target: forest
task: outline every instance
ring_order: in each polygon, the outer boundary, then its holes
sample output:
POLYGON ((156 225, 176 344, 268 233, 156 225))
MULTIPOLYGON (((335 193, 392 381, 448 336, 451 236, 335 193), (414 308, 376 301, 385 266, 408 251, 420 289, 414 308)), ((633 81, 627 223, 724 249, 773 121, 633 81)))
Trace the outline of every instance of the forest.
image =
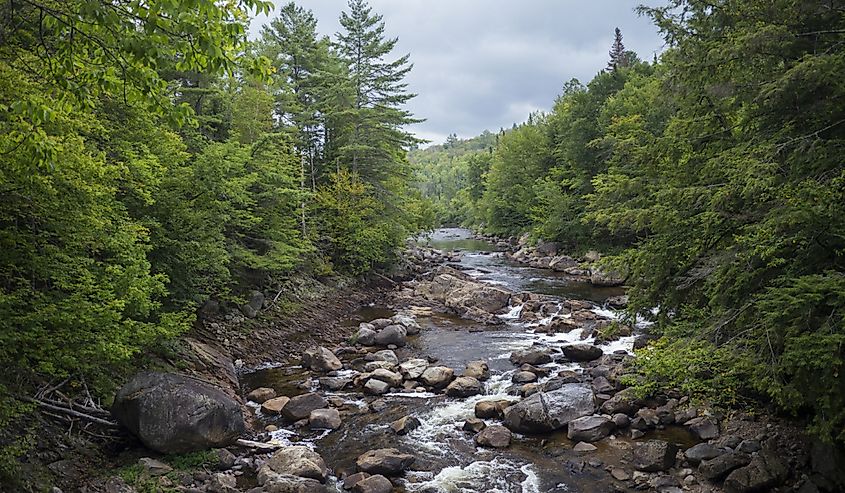
POLYGON ((593 249, 610 254, 605 260, 625 277, 631 293, 630 316, 656 320, 655 334, 664 336, 641 354, 638 383, 645 391, 678 388, 734 407, 761 403, 805 420, 814 432, 829 439, 845 440, 845 205, 845 103, 843 32, 845 21, 841 5, 824 2, 764 2, 746 0, 715 9, 710 2, 678 1, 662 8, 641 8, 641 13, 652 18, 666 39, 667 49, 657 60, 645 61, 626 49, 618 29, 606 64, 590 82, 567 81, 549 113, 535 113, 524 123, 466 140, 452 136, 443 144, 410 152, 411 161, 418 166, 419 189, 433 201, 439 224, 461 224, 503 237, 529 234, 533 239, 558 242, 574 255, 593 249))
POLYGON ((198 310, 211 304, 235 311, 256 291, 281 294, 299 278, 365 284, 396 267, 408 239, 439 226, 462 226, 491 236, 557 243, 572 256, 601 251, 603 268, 622 274, 629 292, 626 321, 649 320, 651 344, 639 350, 627 383, 646 395, 675 390, 724 408, 763 410, 796 419, 817 438, 842 445, 845 439, 845 7, 839 1, 669 0, 665 6, 638 8, 660 30, 666 50, 649 61, 624 48, 623 31, 608 29, 609 60, 589 82, 561 81, 561 93, 549 108, 507 128, 429 146, 408 128, 423 120, 409 111, 411 55, 399 53, 380 16, 363 0, 349 0, 334 36, 321 35, 314 12, 294 3, 275 6, 266 0, 0 0, 0 367, 0 479, 16 477, 19 459, 38 442, 35 395, 67 385, 106 405, 129 375, 198 325, 198 310), (251 18, 274 13, 257 37, 248 35, 251 18))
MULTIPOLYGON (((46 383, 74 379, 105 399, 142 353, 191 329, 197 307, 209 300, 238 305, 251 289, 277 291, 293 276, 357 276, 390 264, 408 234, 434 225, 418 191, 409 186, 405 149, 419 142, 402 127, 416 120, 401 105, 412 97, 402 80, 410 69, 408 57, 392 54, 396 40, 385 37, 382 19, 361 0, 353 0, 340 20, 344 30, 334 40, 318 34, 314 14, 292 3, 285 5, 256 41, 246 41, 249 16, 269 12, 272 4, 261 0, 116 2, 48 0, 41 2, 3 2, 0 8, 0 348, 0 426, 7 428, 32 408, 16 397, 46 383)), ((2 450, 11 455, 26 443, 12 440, 2 450)))

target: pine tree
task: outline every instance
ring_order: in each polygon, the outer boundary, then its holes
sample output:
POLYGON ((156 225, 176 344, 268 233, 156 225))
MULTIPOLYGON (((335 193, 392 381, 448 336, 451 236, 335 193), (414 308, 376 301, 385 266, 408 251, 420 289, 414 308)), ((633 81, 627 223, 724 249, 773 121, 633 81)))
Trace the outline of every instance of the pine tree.
POLYGON ((613 44, 609 53, 610 59, 608 63, 607 70, 614 71, 621 67, 625 67, 629 65, 629 60, 622 39, 623 39, 621 31, 618 27, 615 30, 615 38, 613 44))
POLYGON ((416 95, 406 91, 407 83, 403 80, 412 68, 407 54, 391 62, 384 60, 393 51, 398 39, 385 39, 385 27, 381 15, 373 14, 371 9, 364 0, 349 0, 349 13, 343 12, 340 19, 344 32, 338 33, 336 47, 349 72, 349 77, 347 85, 349 104, 346 108, 335 108, 343 115, 342 135, 334 135, 341 138, 336 157, 342 165, 348 165, 353 173, 372 183, 379 183, 402 172, 399 156, 403 154, 403 149, 421 141, 402 128, 407 125, 422 121, 413 118, 410 112, 401 107, 416 95))

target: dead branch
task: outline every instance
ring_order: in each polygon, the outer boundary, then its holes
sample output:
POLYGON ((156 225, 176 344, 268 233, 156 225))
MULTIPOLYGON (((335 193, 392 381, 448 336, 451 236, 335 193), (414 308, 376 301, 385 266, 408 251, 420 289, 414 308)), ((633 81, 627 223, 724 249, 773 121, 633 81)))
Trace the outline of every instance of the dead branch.
POLYGON ((116 428, 120 425, 114 422, 72 409, 55 405, 44 401, 28 397, 21 397, 22 400, 33 403, 44 409, 47 409, 56 412, 61 413, 108 427, 111 428, 116 428))

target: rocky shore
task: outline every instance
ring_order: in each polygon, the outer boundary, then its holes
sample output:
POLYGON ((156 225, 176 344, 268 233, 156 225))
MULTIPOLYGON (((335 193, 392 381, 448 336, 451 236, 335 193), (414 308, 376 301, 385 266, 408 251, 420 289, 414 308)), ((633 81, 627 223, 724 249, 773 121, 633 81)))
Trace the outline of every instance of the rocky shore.
MULTIPOLYGON (((757 416, 714 409, 678 392, 644 398, 623 385, 640 329, 624 325, 588 301, 514 291, 478 280, 460 267, 460 253, 413 246, 405 256, 416 276, 383 294, 382 304, 390 307, 393 315, 369 319, 341 331, 343 338, 298 340, 296 359, 268 367, 294 371, 294 377, 276 386, 240 385, 228 394, 206 381, 160 373, 142 373, 125 386, 115 399, 114 416, 155 454, 138 460, 143 472, 157 490, 197 493, 351 491, 361 493, 401 491, 441 491, 425 479, 439 472, 423 461, 410 442, 385 447, 350 442, 360 426, 375 427, 386 437, 415 436, 424 424, 406 401, 438 405, 468 402, 473 415, 451 424, 478 448, 470 452, 489 457, 527 448, 535 449, 582 484, 585 491, 729 492, 841 491, 845 482, 834 448, 810 440, 792 425, 766 415, 757 416), (545 341, 509 353, 508 380, 491 372, 492 361, 475 359, 452 367, 416 350, 414 342, 428 327, 419 321, 436 313, 472 321, 470 330, 494 331, 507 321, 522 323, 545 341), (197 472, 174 471, 163 454, 215 448, 216 462, 197 472), (317 452, 313 444, 324 437, 336 437, 335 447, 357 451, 348 463, 337 463, 317 452)), ((523 240, 483 239, 494 242, 511 260, 605 286, 625 282, 621 274, 603 272, 596 265, 598 254, 572 260, 547 243, 529 248, 523 240)), ((114 476, 95 481, 88 491, 127 493, 138 491, 122 477, 114 476)), ((232 360, 232 367, 241 380, 257 367, 232 360)), ((624 307, 624 296, 609 303, 624 307)))

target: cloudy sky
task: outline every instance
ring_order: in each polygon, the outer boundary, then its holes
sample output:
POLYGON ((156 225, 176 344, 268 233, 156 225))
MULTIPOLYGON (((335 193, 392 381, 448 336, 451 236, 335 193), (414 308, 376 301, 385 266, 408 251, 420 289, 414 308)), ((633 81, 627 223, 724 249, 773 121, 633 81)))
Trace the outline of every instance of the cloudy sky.
MULTIPOLYGON (((587 83, 606 64, 615 26, 622 30, 626 48, 637 52, 641 58, 649 60, 663 49, 663 42, 649 19, 638 16, 634 10, 638 4, 662 5, 663 1, 593 0, 588 2, 573 0, 370 0, 373 11, 383 15, 387 34, 399 38, 395 55, 410 53, 414 67, 408 78, 411 91, 419 95, 408 104, 415 115, 427 120, 412 129, 421 137, 441 144, 450 132, 464 138, 476 135, 487 129, 494 131, 525 120, 531 111, 549 109, 565 82, 573 77, 587 83)), ((318 20, 321 33, 332 36, 341 29, 337 17, 346 7, 346 0, 298 0, 298 4, 313 10, 318 20)), ((251 32, 256 35, 267 18, 262 16, 252 21, 251 32)), ((286 0, 274 0, 280 6, 286 0)))

